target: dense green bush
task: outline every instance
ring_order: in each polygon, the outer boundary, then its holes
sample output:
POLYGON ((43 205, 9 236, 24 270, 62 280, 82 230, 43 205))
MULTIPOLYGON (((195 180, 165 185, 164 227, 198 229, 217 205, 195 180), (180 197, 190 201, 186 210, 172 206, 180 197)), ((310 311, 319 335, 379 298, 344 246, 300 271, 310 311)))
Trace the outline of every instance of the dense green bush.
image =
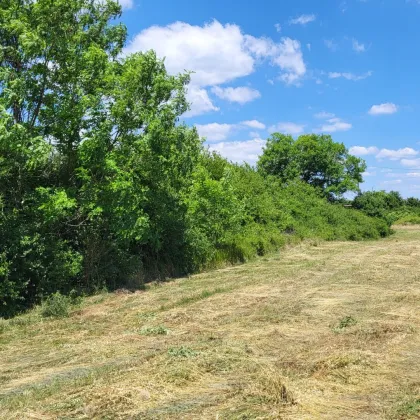
POLYGON ((403 199, 399 193, 395 191, 388 192, 382 191, 369 191, 367 192, 361 193, 353 200, 353 206, 370 216, 382 218, 390 226, 398 221, 402 219, 413 217, 413 218, 420 217, 420 200, 413 197, 403 199))
POLYGON ((333 200, 349 191, 359 191, 359 183, 363 182, 362 175, 366 168, 366 164, 364 160, 355 156, 351 155, 343 143, 335 142, 330 135, 304 134, 295 139, 291 136, 278 133, 273 133, 269 139, 258 161, 258 168, 264 173, 276 176, 284 182, 298 178, 319 190, 325 196, 333 200))
POLYGON ((65 296, 58 292, 56 292, 48 297, 42 304, 40 310, 41 316, 48 318, 63 318, 69 316, 71 303, 71 297, 65 296))
POLYGON ((63 295, 59 292, 54 293, 47 297, 42 303, 40 308, 40 312, 41 316, 48 318, 61 318, 68 317, 70 313, 71 308, 82 303, 82 298, 73 288, 68 295, 63 295))

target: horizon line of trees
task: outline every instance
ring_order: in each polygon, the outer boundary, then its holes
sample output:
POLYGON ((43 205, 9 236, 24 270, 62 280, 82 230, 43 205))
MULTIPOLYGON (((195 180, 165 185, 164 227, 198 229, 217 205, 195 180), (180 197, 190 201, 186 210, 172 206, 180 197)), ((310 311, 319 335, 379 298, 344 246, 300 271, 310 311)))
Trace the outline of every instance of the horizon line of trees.
POLYGON ((0 317, 10 317, 34 305, 55 292, 69 293, 73 290, 90 293, 100 289, 135 288, 152 279, 164 279, 230 263, 241 262, 280 248, 287 242, 309 238, 356 240, 382 237, 390 233, 389 226, 381 216, 375 218, 360 211, 345 209, 338 201, 346 191, 358 191, 365 165, 363 160, 350 155, 345 146, 324 135, 303 135, 296 139, 275 132, 269 140, 256 168, 232 163, 205 148, 194 127, 188 127, 178 119, 189 109, 185 94, 190 74, 170 75, 153 51, 121 57, 126 40, 126 27, 111 23, 121 15, 121 6, 114 0, 7 0, 0 12, 0 317))

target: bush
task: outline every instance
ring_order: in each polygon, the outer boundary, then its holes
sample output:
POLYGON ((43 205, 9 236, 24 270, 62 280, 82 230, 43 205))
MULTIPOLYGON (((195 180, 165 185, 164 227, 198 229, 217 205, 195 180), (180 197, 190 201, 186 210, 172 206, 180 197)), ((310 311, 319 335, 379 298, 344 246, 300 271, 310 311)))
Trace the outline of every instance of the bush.
POLYGON ((63 296, 60 292, 56 292, 50 296, 42 303, 40 312, 42 317, 49 318, 61 318, 68 317, 69 315, 72 302, 72 298, 69 296, 63 296))
POLYGON ((399 193, 394 191, 389 192, 381 191, 370 191, 359 194, 353 201, 353 206, 366 214, 366 215, 383 219, 390 226, 394 224, 402 224, 406 223, 417 224, 416 220, 420 217, 420 200, 413 197, 403 199, 399 193), (413 217, 414 223, 410 223, 410 218, 413 217))

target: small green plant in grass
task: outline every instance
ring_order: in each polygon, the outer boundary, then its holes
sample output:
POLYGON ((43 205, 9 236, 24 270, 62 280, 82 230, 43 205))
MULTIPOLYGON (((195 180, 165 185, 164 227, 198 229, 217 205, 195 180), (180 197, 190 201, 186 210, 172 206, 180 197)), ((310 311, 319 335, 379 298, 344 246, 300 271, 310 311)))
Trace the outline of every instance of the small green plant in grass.
POLYGON ((188 347, 180 346, 182 347, 173 347, 168 350, 168 354, 173 357, 188 358, 189 358, 193 357, 197 355, 197 352, 188 347))
POLYGON ((357 324, 357 320, 355 319, 351 316, 346 316, 341 319, 336 327, 333 328, 333 331, 337 333, 341 332, 347 328, 353 326, 357 324))
POLYGON ((420 397, 418 398, 412 399, 403 403, 400 404, 396 410, 397 418, 402 419, 416 419, 420 418, 420 397))
POLYGON ((67 296, 62 295, 59 291, 50 296, 42 303, 40 312, 42 317, 49 318, 64 318, 69 316, 71 303, 71 298, 67 296))
POLYGON ((51 295, 42 303, 40 311, 41 316, 47 318, 64 318, 69 316, 70 312, 72 306, 77 306, 81 304, 83 299, 81 295, 75 290, 71 290, 68 296, 62 295, 59 291, 51 295))
POLYGON ((75 306, 79 305, 82 303, 83 299, 83 297, 77 290, 73 289, 72 289, 69 294, 70 303, 75 306))
POLYGON ((156 318, 156 313, 154 312, 143 312, 138 315, 139 319, 144 320, 152 320, 156 318))
POLYGON ((140 331, 140 334, 143 335, 147 336, 162 335, 166 335, 170 332, 169 331, 166 327, 162 326, 151 326, 147 327, 143 327, 140 331))
POLYGON ((9 325, 7 321, 2 318, 0 318, 0 334, 4 332, 8 329, 9 325))

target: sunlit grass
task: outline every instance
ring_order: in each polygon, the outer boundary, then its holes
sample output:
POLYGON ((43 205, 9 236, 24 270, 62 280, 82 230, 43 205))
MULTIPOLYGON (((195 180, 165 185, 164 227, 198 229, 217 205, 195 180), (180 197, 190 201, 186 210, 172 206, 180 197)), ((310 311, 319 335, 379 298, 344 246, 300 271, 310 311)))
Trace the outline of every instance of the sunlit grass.
POLYGON ((40 307, 12 320, 0 320, 0 419, 46 418, 97 419, 109 418, 174 419, 258 419, 419 418, 420 339, 420 227, 400 227, 393 237, 377 242, 327 242, 305 243, 245 265, 231 267, 161 284, 151 285, 145 291, 123 294, 103 294, 85 299, 81 305, 70 308, 69 317, 58 319, 41 317, 40 307))

